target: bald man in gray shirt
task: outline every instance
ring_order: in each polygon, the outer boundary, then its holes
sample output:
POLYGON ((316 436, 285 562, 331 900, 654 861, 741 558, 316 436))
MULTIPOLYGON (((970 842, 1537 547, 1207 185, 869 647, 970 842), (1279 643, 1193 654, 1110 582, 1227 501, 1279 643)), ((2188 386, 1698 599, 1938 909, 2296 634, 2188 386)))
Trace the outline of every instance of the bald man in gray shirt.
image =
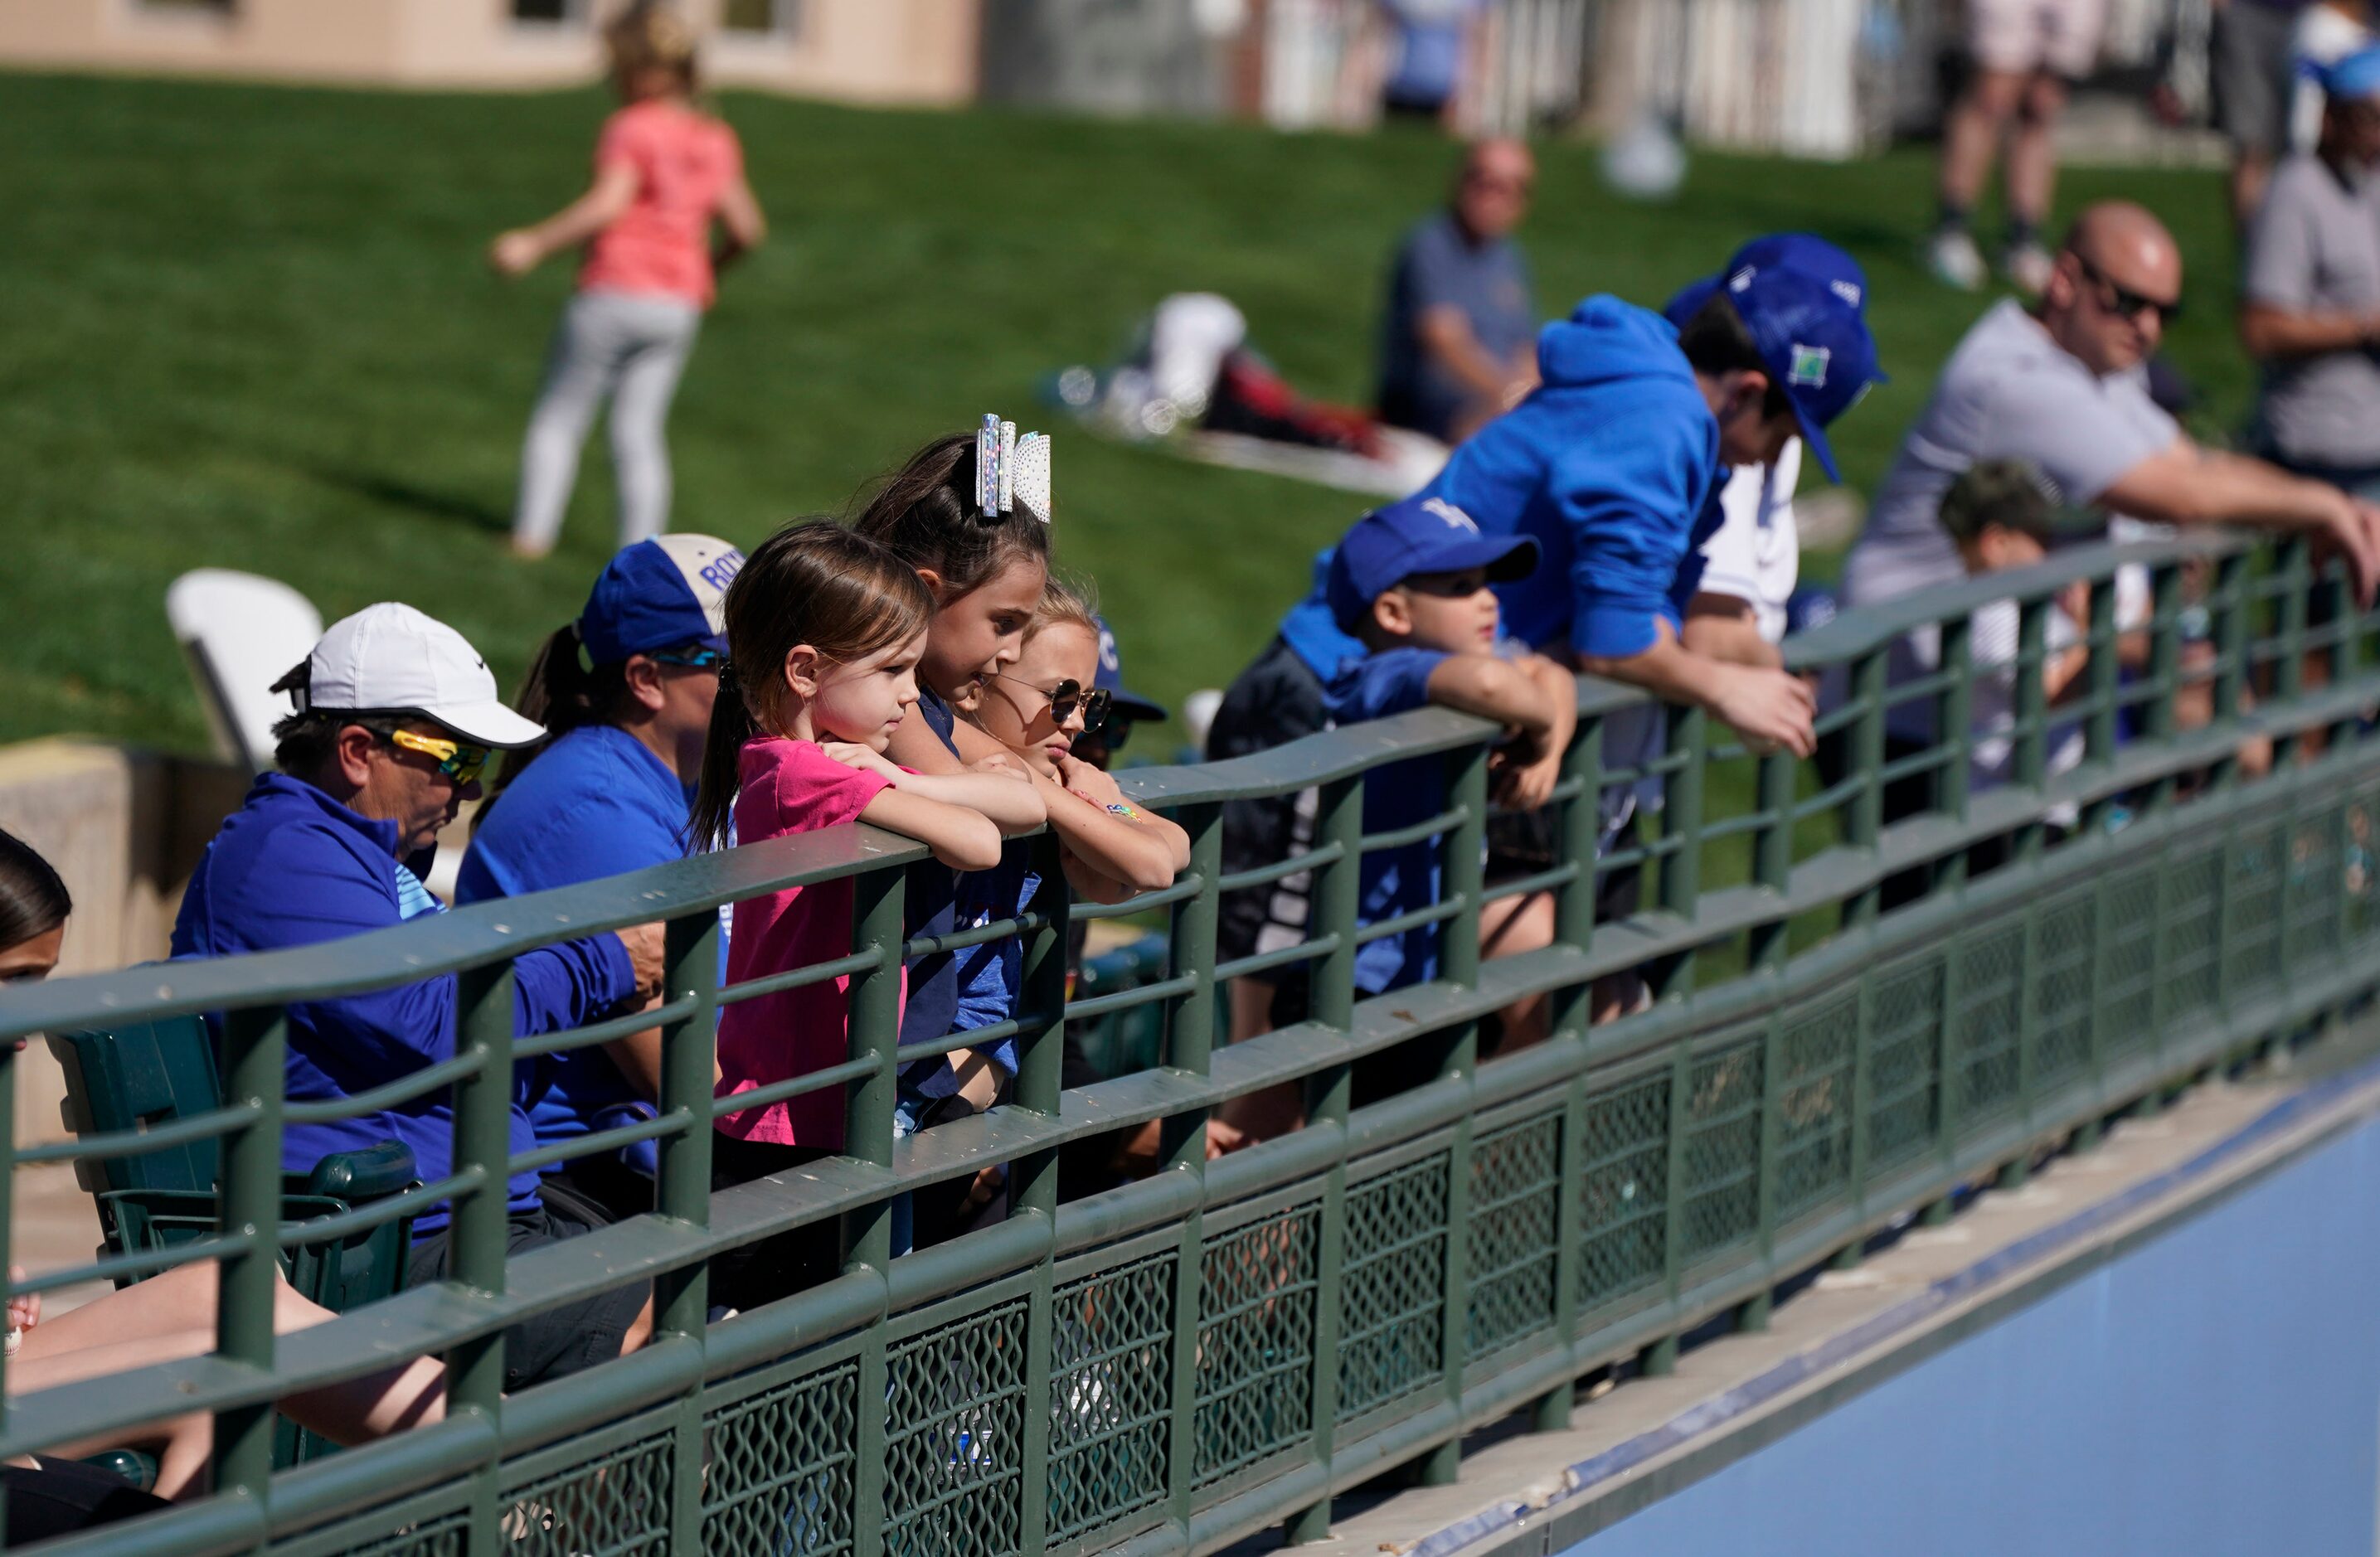
POLYGON ((1930 402, 1907 435, 1843 573, 1843 597, 1850 607, 1875 602, 1965 576, 1955 549, 1938 524, 1939 499, 1956 476, 1979 458, 2014 458, 2034 465, 2068 502, 2110 515, 2174 525, 2229 523, 2309 535, 2347 561, 2359 599, 2369 605, 2380 577, 2380 509, 2324 482, 2291 475, 2265 461, 2204 448, 2148 399, 2142 372, 2181 295, 2181 260, 2171 235, 2145 208, 2107 201, 2084 210, 2069 235, 2035 310, 1999 304, 1977 323, 1947 364, 1930 402))

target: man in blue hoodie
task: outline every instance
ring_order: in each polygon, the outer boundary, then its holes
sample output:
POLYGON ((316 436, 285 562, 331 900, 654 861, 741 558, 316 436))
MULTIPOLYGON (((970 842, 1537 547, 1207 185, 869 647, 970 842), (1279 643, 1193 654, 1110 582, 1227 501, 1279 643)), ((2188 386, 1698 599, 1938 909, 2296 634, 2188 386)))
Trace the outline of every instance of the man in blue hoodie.
POLYGON ((1691 652, 1680 638, 1682 612, 1701 581, 1700 547, 1718 524, 1726 467, 1771 464, 1798 434, 1832 480, 1840 478, 1825 430, 1876 378, 1876 348, 1857 303, 1800 268, 1742 266, 1681 327, 1607 295, 1591 297, 1539 335, 1540 388, 1463 444, 1423 495, 1441 497, 1473 516, 1485 533, 1528 535, 1539 542, 1546 562, 1532 577, 1501 587, 1509 632, 1540 649, 1567 649, 1579 670, 1643 687, 1668 702, 1702 706, 1760 748, 1811 752, 1813 701, 1803 682, 1775 668, 1728 663, 1691 652))
MULTIPOLYGON (((334 625, 277 690, 289 690, 298 711, 275 728, 277 772, 263 775, 208 849, 184 896, 172 943, 176 957, 215 957, 314 945, 443 911, 421 884, 440 831, 474 795, 492 749, 520 748, 544 730, 504 706, 486 665, 455 631, 405 605, 377 604, 334 625)), ((335 1101, 358 1096, 455 1056, 457 980, 451 976, 287 1007, 285 1094, 290 1100, 335 1101)), ((662 947, 658 925, 528 951, 515 960, 515 1025, 522 1036, 581 1026, 650 996, 660 984, 662 947)), ((646 1287, 634 1285, 544 1313, 507 1333, 507 1388, 519 1388, 634 1349, 650 1333, 651 1307, 646 1287)), ((304 1175, 323 1155, 395 1138, 410 1147, 424 1178, 443 1178, 455 1168, 452 1093, 445 1088, 335 1121, 290 1123, 284 1131, 284 1169, 304 1175)), ((510 1249, 516 1251, 588 1231, 604 1218, 582 1206, 544 1202, 534 1170, 509 1176, 510 1249)), ((417 1219, 408 1285, 442 1279, 447 1270, 447 1205, 441 1201, 417 1219)), ((509 1150, 521 1155, 536 1145, 517 1086, 509 1150)))

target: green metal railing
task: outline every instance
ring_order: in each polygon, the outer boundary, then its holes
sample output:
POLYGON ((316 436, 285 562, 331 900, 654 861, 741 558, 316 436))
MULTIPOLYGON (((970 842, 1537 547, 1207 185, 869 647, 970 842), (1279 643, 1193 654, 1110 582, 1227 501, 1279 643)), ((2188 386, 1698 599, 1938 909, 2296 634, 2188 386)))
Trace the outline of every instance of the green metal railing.
MULTIPOLYGON (((1014 1101, 897 1142, 892 1121, 905 839, 861 827, 755 846, 294 952, 152 967, 0 994, 0 1038, 219 1010, 225 1105, 175 1129, 222 1140, 224 1232, 173 1257, 221 1260, 215 1353, 6 1402, 0 1454, 127 1430, 167 1407, 216 1415, 213 1495, 59 1549, 139 1552, 969 1553, 1206 1551, 1272 1523, 1320 1536, 1332 1494, 1401 1462, 1451 1479, 1465 1430, 1522 1408, 1543 1429, 1568 1421, 1577 1379, 1605 1365, 1670 1368, 1682 1333, 1719 1313, 1759 1326, 1774 1286, 1979 1179, 2363 997, 2380 982, 2370 860, 2380 764, 2360 730, 2380 691, 2375 627, 2297 547, 2205 536, 2087 552, 1840 620, 1789 646, 1793 665, 1836 678, 1846 698, 1823 722, 1840 766, 1747 754, 1694 711, 1669 714, 1660 816, 1628 856, 1649 878, 1641 913, 1595 923, 1599 794, 1647 776, 1606 760, 1605 729, 1638 694, 1587 682, 1558 797, 1560 860, 1524 882, 1483 882, 1491 729, 1441 709, 1324 734, 1246 760, 1131 773, 1126 791, 1189 831, 1191 866, 1169 890, 1073 918, 1165 912, 1170 976, 1065 1006, 1066 906, 1050 891, 1028 905, 1014 1101), (284 1103, 285 1003, 459 974, 458 1053, 410 1084, 455 1088, 458 1168, 412 1199, 453 1199, 454 1276, 294 1335, 270 1333, 273 1257, 313 1228, 278 1225, 282 1123, 322 1107, 284 1103), (650 1017, 516 1043, 509 959, 541 944, 658 919, 669 925, 659 1122, 660 1175, 656 1213, 506 1261, 507 1083, 516 1056, 600 1041, 650 1017), (717 908, 750 895, 842 876, 856 888, 850 956, 772 979, 852 976, 849 1060, 774 1092, 840 1091, 850 1149, 793 1181, 710 1192, 715 1012, 764 986, 717 989, 717 908), (1384 763, 1435 754, 1448 764, 1440 978, 1365 1000, 1353 988, 1358 895, 1366 778, 1384 763), (432 1352, 449 1360, 447 1420, 275 1474, 274 1398, 432 1352), (656 1338, 634 1356, 515 1396, 502 1394, 504 1328, 529 1314, 631 1281, 656 1285, 656 1338), (764 1309, 707 1325, 707 1257, 797 1226, 838 1242, 842 1274, 764 1309), (1976 793, 1968 782, 1975 611, 2010 596, 2022 601, 2011 782, 1976 793), (1015 1208, 1004 1223, 901 1259, 890 1257, 891 1196, 1007 1163, 1015 1208), (1059 1084, 1062 1023, 1139 1004, 1165 1010, 1164 1064, 1072 1092, 1059 1084), (1216 965, 1218 896, 1309 871, 1314 923, 1302 947, 1216 965), (1227 799, 1317 791, 1315 846, 1296 858, 1223 875, 1219 815, 1227 799), (1160 1172, 1121 1189, 1061 1204, 1054 1159, 1063 1143, 1160 1120, 1160 1172), (1219 981, 1296 963, 1311 974, 1309 1020, 1217 1047, 1219 981), (1285 1082, 1304 1091, 1304 1129, 1209 1163, 1203 1126, 1225 1101, 1285 1082), (2056 594, 2088 580, 2090 669, 2070 699, 2048 706, 2038 676, 2056 594), (1483 904, 1523 890, 1554 895, 1555 945, 1483 964, 1475 952, 1483 904), (1552 1001, 1552 1040, 1482 1064, 1482 1020, 1538 993, 1552 1001), (1590 1030, 1591 983, 1632 968, 1650 974, 1650 1008, 1590 1030), (1938 625, 1942 670, 1888 687, 1892 640, 1938 625), (1890 707, 1926 704, 1937 739, 1888 742, 1890 707), (2119 564, 2145 579, 2146 623, 2119 632, 2119 564), (1378 1102, 1351 1106, 1359 1065, 1406 1083, 1378 1102), (1887 823, 1888 787, 1922 785, 1924 809, 1887 823), (2274 746, 2271 772, 2250 781, 2240 754, 2251 738, 2274 746), (1917 900, 1882 912, 1887 882, 1912 872, 1917 900), (2051 771, 2070 730, 2085 743, 2080 766, 2051 771)), ((14 1284, 23 1292, 155 1265, 133 1256, 14 1284)), ((77 1143, 88 1158, 163 1143, 158 1136, 77 1143)), ((10 1046, 0 1041, 0 1130, 13 1118, 10 1046)))

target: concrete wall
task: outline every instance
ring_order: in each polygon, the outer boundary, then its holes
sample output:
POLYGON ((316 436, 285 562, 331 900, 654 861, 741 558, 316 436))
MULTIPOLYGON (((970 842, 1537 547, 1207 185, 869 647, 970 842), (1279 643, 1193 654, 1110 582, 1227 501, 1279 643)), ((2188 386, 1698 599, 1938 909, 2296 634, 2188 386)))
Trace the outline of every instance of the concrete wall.
POLYGON ((1770 1557, 1986 1557, 2069 1552, 2121 1557, 2372 1557, 2380 1473, 2380 1330, 2372 1307, 2380 1276, 2380 1122, 2369 1122, 2328 1142, 2162 1237, 1568 1551, 1579 1557, 1671 1557, 1675 1553, 1742 1551, 1770 1557))
MULTIPOLYGON (((529 87, 584 81, 601 69, 601 47, 589 24, 516 24, 506 0, 235 0, 222 6, 140 0, 7 0, 0 5, 0 61, 17 66, 215 74, 260 78, 418 86, 529 87)), ((799 0, 799 27, 788 35, 723 34, 715 26, 722 0, 682 0, 689 13, 712 34, 705 64, 716 82, 862 102, 948 104, 970 101, 976 87, 978 0, 799 0)))
MULTIPOLYGON (((246 791, 248 778, 231 767, 94 743, 53 740, 0 748, 0 827, 30 843, 61 872, 76 904, 63 948, 62 974, 101 972, 164 957, 183 887, 209 839, 246 791)), ((61 1139, 62 1081, 45 1046, 35 1044, 18 1057, 16 1124, 19 1142, 61 1139)))

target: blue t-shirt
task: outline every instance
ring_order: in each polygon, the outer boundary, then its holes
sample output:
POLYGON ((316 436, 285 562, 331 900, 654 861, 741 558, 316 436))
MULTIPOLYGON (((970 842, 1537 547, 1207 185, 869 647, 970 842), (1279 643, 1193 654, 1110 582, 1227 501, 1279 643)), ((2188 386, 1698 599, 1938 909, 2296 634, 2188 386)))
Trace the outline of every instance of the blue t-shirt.
MULTIPOLYGON (((953 953, 940 952, 918 958, 908 964, 906 996, 899 1034, 900 1044, 928 1043, 951 1033, 958 1010, 959 991, 956 960, 953 953)), ((956 924, 955 906, 959 874, 929 858, 909 867, 905 875, 905 933, 912 938, 952 934, 956 924)), ((956 714, 945 700, 922 687, 917 710, 954 758, 959 754, 954 737, 956 714)))
POLYGON ((1461 309, 1483 348, 1500 360, 1510 360, 1532 336, 1536 321, 1529 276, 1522 252, 1508 237, 1474 246, 1450 213, 1442 211, 1413 228, 1398 253, 1391 274, 1384 323, 1378 401, 1381 419, 1450 442, 1455 424, 1476 395, 1425 352, 1416 332, 1424 312, 1449 305, 1461 309))
POLYGON ((1452 98, 1461 81, 1464 42, 1476 0, 1387 0, 1383 6, 1395 29, 1395 55, 1382 90, 1384 100, 1399 107, 1437 110, 1452 98))
MULTIPOLYGON (((590 725, 566 731, 536 758, 485 813, 457 875, 456 901, 464 904, 558 887, 649 867, 684 857, 693 791, 635 735, 612 725, 590 725)), ((530 1117, 540 1144, 570 1140, 652 1113, 650 1101, 640 1096, 599 1044, 548 1056, 532 1089, 530 1117)))
MULTIPOLYGON (((1426 706, 1429 676, 1450 655, 1434 649, 1402 647, 1346 659, 1325 687, 1325 706, 1334 724, 1343 726, 1426 706)), ((1365 855, 1359 876, 1359 923, 1366 926, 1438 902, 1440 889, 1439 839, 1435 838, 1365 855)), ((1366 775, 1363 827, 1366 835, 1390 831, 1420 822, 1446 809, 1445 755, 1434 754, 1377 767, 1366 775)), ((1435 977, 1439 927, 1430 923, 1369 942, 1357 949, 1354 963, 1355 988, 1373 995, 1435 977)))

